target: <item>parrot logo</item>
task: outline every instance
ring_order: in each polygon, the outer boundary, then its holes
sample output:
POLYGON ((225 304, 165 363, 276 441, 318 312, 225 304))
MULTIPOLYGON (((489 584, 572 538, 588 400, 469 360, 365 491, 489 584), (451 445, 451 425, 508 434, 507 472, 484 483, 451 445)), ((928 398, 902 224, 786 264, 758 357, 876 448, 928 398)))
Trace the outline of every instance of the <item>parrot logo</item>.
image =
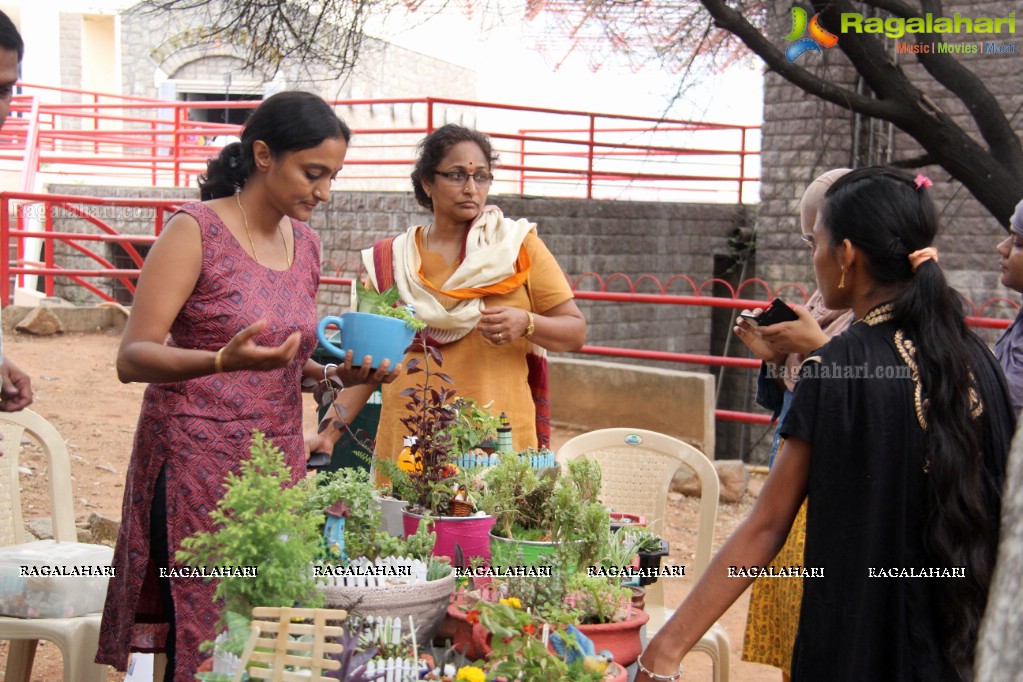
POLYGON ((806 9, 794 5, 791 9, 792 23, 792 28, 785 40, 794 42, 786 49, 785 54, 789 62, 793 62, 804 53, 811 51, 821 53, 823 49, 830 48, 837 44, 839 38, 819 25, 819 13, 814 15, 808 23, 806 9), (810 37, 806 38, 802 36, 809 30, 810 37))

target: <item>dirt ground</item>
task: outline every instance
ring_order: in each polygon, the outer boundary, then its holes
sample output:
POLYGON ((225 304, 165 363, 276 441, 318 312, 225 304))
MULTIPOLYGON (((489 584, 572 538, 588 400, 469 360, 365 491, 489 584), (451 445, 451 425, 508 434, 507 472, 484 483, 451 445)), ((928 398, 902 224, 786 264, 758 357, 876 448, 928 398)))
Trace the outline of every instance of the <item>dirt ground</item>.
MULTIPOLYGON (((60 335, 49 337, 29 337, 11 332, 5 335, 5 353, 32 376, 35 398, 32 408, 53 423, 68 442, 72 463, 75 515, 81 522, 93 512, 119 520, 125 478, 138 411, 144 386, 119 384, 113 367, 119 335, 111 332, 84 335, 60 335)), ((749 591, 721 619, 731 641, 730 678, 733 682, 776 682, 781 676, 777 669, 740 661, 749 591)), ((685 564, 692 559, 688 549, 695 534, 696 500, 673 496, 665 534, 671 545, 670 563, 685 564)), ((25 519, 50 516, 45 468, 40 452, 27 451, 20 464, 32 471, 21 478, 25 519)), ((60 654, 55 645, 43 642, 38 649, 32 682, 52 682, 63 679, 60 654)), ((754 498, 748 493, 740 503, 720 505, 715 535, 715 547, 720 545, 751 508, 754 498)), ((694 653, 686 658, 686 680, 711 680, 708 657, 694 653)), ((678 604, 689 587, 688 578, 667 583, 668 604, 678 604)), ((0 672, 6 665, 7 643, 0 643, 0 672)), ((555 447, 574 434, 555 430, 555 447)), ((316 419, 312 401, 306 411, 308 428, 316 419)), ((107 679, 117 682, 123 681, 124 675, 113 670, 107 679)), ((757 491, 762 482, 754 476, 750 490, 757 491)))

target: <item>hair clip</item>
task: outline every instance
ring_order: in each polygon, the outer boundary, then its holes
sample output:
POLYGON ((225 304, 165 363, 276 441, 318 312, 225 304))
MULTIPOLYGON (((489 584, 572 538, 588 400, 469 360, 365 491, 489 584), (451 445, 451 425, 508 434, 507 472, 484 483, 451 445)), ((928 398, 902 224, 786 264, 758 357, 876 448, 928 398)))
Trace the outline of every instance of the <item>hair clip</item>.
POLYGON ((927 176, 922 174, 918 174, 914 181, 915 185, 918 190, 922 188, 928 188, 933 186, 933 182, 927 176))

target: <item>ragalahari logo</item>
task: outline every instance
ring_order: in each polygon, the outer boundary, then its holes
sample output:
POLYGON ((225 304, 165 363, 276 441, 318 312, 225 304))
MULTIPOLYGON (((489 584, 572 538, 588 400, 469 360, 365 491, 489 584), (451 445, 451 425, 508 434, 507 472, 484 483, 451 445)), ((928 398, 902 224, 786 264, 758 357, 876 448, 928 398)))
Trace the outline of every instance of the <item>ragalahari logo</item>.
POLYGON ((785 52, 788 61, 793 62, 800 56, 807 52, 812 51, 819 53, 824 49, 830 48, 837 44, 839 38, 819 25, 819 14, 815 14, 811 20, 807 23, 807 13, 805 9, 794 5, 791 9, 792 23, 791 33, 784 39, 788 41, 796 41, 789 45, 785 52), (808 30, 810 37, 803 37, 808 30))

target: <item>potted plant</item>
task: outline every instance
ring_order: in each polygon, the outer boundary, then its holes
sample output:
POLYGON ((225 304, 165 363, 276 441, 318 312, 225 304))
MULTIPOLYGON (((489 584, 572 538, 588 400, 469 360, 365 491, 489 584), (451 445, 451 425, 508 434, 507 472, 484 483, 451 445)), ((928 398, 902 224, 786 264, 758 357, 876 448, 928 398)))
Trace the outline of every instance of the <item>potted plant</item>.
POLYGON ((214 596, 224 601, 219 623, 225 634, 216 653, 240 654, 244 646, 252 607, 290 605, 299 602, 308 607, 318 607, 323 601, 307 568, 321 549, 321 529, 325 521, 322 513, 295 514, 295 510, 301 508, 310 488, 308 479, 288 487, 292 475, 279 449, 260 432, 254 431, 249 458, 240 464, 240 474, 228 473, 224 483, 225 492, 210 515, 215 529, 198 533, 183 539, 175 558, 189 567, 256 567, 255 571, 226 575, 219 578, 214 596))
MULTIPOLYGON (((523 542, 507 542, 527 533, 543 532, 552 546, 552 554, 539 557, 536 572, 508 576, 497 573, 482 590, 467 593, 447 610, 452 622, 445 629, 454 633, 456 644, 467 647, 470 655, 488 653, 466 630, 471 624, 464 612, 474 597, 489 602, 512 597, 546 623, 576 626, 595 642, 598 648, 615 651, 615 661, 625 665, 631 664, 641 651, 640 630, 650 616, 632 606, 631 594, 614 571, 589 573, 603 561, 631 562, 634 555, 631 546, 611 547, 609 515, 597 498, 601 480, 599 464, 585 458, 571 461, 564 475, 554 478, 547 472, 539 474, 521 461, 506 457, 487 473, 488 492, 484 503, 495 515, 497 522, 492 532, 494 569, 499 569, 507 553, 498 547, 511 546, 512 565, 523 564, 522 548, 530 546, 523 542), (510 529, 511 538, 500 537, 510 529), (528 528, 538 522, 541 528, 528 528)), ((615 539, 622 541, 625 534, 619 533, 615 539)))
POLYGON ((492 637, 493 647, 486 666, 488 673, 511 680, 553 680, 559 682, 627 680, 623 667, 612 660, 606 651, 596 649, 596 644, 578 629, 571 626, 551 627, 523 608, 518 600, 510 598, 495 602, 483 602, 479 604, 479 623, 492 637), (550 641, 545 635, 545 624, 550 641))
POLYGON ((481 406, 473 398, 457 397, 450 404, 453 413, 451 421, 444 430, 451 443, 451 452, 456 456, 456 464, 461 468, 470 468, 489 465, 497 461, 497 457, 492 457, 497 431, 501 424, 500 418, 490 414, 489 409, 493 403, 481 406))
MULTIPOLYGON (((313 484, 298 513, 305 514, 328 514, 328 510, 342 502, 345 508, 345 542, 349 555, 361 556, 367 548, 360 541, 365 538, 367 529, 377 529, 379 525, 379 506, 376 501, 372 484, 368 472, 360 468, 356 469, 348 468, 330 472, 318 472, 313 478, 313 484)), ((344 558, 345 551, 338 551, 335 556, 344 558)))
POLYGON ((455 394, 452 388, 431 386, 433 379, 442 384, 450 384, 450 377, 435 369, 441 367, 443 360, 439 349, 417 339, 425 354, 406 363, 409 374, 424 374, 422 383, 401 392, 408 400, 408 415, 401 420, 409 432, 407 451, 400 454, 395 465, 381 464, 381 471, 403 470, 397 479, 408 497, 409 507, 402 512, 406 536, 413 534, 421 523, 428 523, 438 536, 433 555, 447 557, 457 565, 463 566, 474 557, 490 558, 489 533, 494 521, 492 517, 477 510, 466 516, 454 516, 450 504, 469 488, 459 485, 459 468, 450 461, 452 441, 447 430, 456 416, 451 405, 455 394))
POLYGON ((640 545, 634 532, 628 530, 624 527, 620 527, 611 533, 605 552, 601 558, 600 565, 608 574, 623 573, 618 582, 632 592, 632 603, 637 608, 642 610, 645 606, 645 590, 640 582, 641 576, 634 578, 627 573, 632 569, 638 567, 638 549, 640 545))
POLYGON ((652 575, 644 575, 650 571, 657 572, 660 566, 662 558, 669 554, 669 542, 661 538, 645 528, 634 532, 634 541, 639 559, 639 567, 644 573, 639 579, 639 585, 644 586, 654 582, 658 579, 652 575))
POLYGON ((356 363, 369 354, 373 359, 373 368, 378 367, 384 359, 389 359, 393 367, 400 363, 414 334, 427 325, 415 317, 412 307, 399 305, 400 294, 395 286, 379 293, 363 284, 361 280, 356 280, 356 290, 358 301, 358 311, 323 317, 317 327, 317 336, 323 350, 343 360, 348 350, 352 350, 356 363), (327 326, 337 327, 340 331, 340 344, 336 344, 325 335, 327 326))
POLYGON ((608 541, 610 521, 607 512, 596 497, 600 487, 600 468, 597 462, 584 458, 569 461, 567 473, 559 476, 557 469, 536 471, 525 458, 504 457, 486 475, 487 493, 483 507, 495 517, 495 526, 491 532, 492 554, 506 555, 510 551, 520 551, 528 563, 535 563, 543 557, 557 555, 557 560, 571 566, 595 565, 603 554, 608 541))
POLYGON ((425 524, 414 534, 405 539, 392 536, 379 528, 379 509, 374 496, 375 490, 368 471, 358 468, 317 475, 322 481, 312 489, 303 506, 303 512, 308 513, 344 504, 347 514, 342 552, 326 540, 321 543, 321 552, 311 571, 319 579, 316 588, 323 594, 325 604, 333 608, 342 608, 362 616, 397 617, 407 623, 410 616, 421 640, 430 640, 442 621, 455 584, 455 576, 450 564, 432 557, 435 536, 425 524))
POLYGON ((415 491, 412 487, 410 477, 402 467, 395 460, 374 459, 367 454, 367 459, 378 473, 388 481, 376 490, 375 494, 381 514, 381 528, 393 536, 398 537, 404 537, 404 525, 402 512, 408 507, 409 501, 415 497, 415 491))
POLYGON ((632 665, 642 650, 641 631, 650 618, 647 613, 633 607, 629 591, 603 576, 587 576, 581 573, 555 573, 534 577, 497 578, 485 589, 477 593, 468 593, 450 605, 447 610, 448 620, 445 630, 451 634, 454 645, 474 659, 489 655, 496 640, 492 631, 475 627, 479 619, 479 611, 492 603, 510 600, 542 622, 554 627, 573 626, 593 641, 597 649, 610 651, 614 661, 624 666, 632 665))

